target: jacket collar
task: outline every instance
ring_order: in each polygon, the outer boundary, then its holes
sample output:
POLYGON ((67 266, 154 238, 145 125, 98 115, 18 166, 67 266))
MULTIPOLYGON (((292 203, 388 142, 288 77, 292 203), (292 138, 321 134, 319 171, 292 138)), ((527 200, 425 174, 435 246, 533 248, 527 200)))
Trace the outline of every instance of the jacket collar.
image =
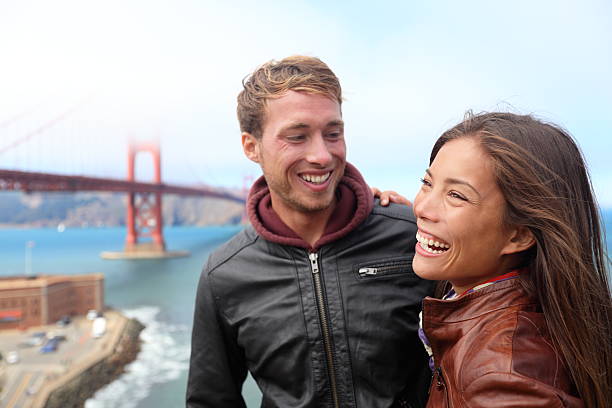
MULTIPOLYGON (((537 309, 537 303, 524 292, 519 278, 500 282, 460 297, 449 300, 436 299, 428 297, 423 300, 423 312, 422 326, 426 337, 432 350, 436 364, 443 360, 447 351, 461 339, 467 336, 471 329, 477 325, 492 312, 510 309, 521 310, 533 310, 537 309)), ((476 336, 480 333, 471 333, 476 336)))
POLYGON ((444 300, 428 297, 423 300, 423 313, 424 321, 437 325, 450 323, 461 322, 479 317, 490 312, 503 308, 532 304, 536 304, 535 300, 529 297, 523 289, 520 282, 520 278, 500 282, 495 284, 450 300, 444 300))
POLYGON ((315 251, 322 246, 342 238, 362 223, 370 213, 373 207, 373 198, 370 189, 357 169, 347 162, 344 174, 336 190, 337 204, 329 220, 323 235, 312 247, 285 224, 278 216, 272 208, 269 188, 263 176, 256 181, 250 191, 247 203, 247 214, 252 225, 259 235, 269 241, 281 244, 305 248, 311 251, 315 251))

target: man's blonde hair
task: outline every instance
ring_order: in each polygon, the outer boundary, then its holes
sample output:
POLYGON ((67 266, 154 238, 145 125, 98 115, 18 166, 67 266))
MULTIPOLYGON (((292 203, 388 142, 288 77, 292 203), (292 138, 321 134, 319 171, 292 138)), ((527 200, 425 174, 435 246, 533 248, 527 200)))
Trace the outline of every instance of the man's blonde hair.
POLYGON ((261 138, 262 134, 266 100, 281 97, 290 90, 294 91, 325 95, 331 99, 342 103, 341 87, 338 79, 327 65, 317 58, 297 55, 285 58, 279 61, 272 60, 264 64, 243 80, 243 89, 237 97, 238 102, 237 113, 241 131, 250 133, 257 138, 261 138))

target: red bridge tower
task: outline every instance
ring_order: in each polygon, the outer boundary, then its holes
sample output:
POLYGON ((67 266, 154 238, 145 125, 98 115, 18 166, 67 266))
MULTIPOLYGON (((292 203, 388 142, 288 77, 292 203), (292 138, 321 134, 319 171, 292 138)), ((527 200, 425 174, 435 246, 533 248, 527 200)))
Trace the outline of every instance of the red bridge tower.
MULTIPOLYGON (((127 205, 127 234, 125 246, 125 252, 145 251, 165 253, 165 244, 162 232, 163 225, 162 212, 162 198, 160 192, 130 192, 127 205), (140 238, 150 238, 151 242, 140 242, 140 238)), ((137 154, 142 151, 152 154, 154 170, 154 183, 161 184, 161 166, 159 142, 130 142, 128 149, 128 181, 135 182, 135 165, 137 154)))

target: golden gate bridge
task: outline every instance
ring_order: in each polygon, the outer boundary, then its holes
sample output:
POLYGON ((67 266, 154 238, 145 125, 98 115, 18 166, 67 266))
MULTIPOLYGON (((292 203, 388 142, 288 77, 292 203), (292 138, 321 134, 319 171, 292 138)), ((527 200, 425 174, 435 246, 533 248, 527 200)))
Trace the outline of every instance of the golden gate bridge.
MULTIPOLYGON (((245 204, 244 187, 242 196, 227 191, 222 188, 207 186, 195 187, 162 183, 161 174, 161 154, 159 141, 138 142, 130 141, 127 147, 127 175, 125 179, 67 174, 56 174, 47 172, 18 170, 2 168, 2 156, 22 146, 53 128, 73 114, 79 107, 74 106, 4 145, 0 144, 0 191, 45 192, 80 192, 87 191, 110 192, 123 192, 128 194, 126 209, 126 224, 127 230, 124 253, 107 253, 108 258, 143 258, 185 255, 182 251, 167 252, 163 232, 162 205, 162 194, 169 194, 215 198, 245 204), (153 172, 153 182, 144 182, 136 180, 135 173, 137 155, 142 152, 150 154, 152 158, 153 172)), ((0 130, 13 124, 28 115, 28 110, 0 123, 0 130)))

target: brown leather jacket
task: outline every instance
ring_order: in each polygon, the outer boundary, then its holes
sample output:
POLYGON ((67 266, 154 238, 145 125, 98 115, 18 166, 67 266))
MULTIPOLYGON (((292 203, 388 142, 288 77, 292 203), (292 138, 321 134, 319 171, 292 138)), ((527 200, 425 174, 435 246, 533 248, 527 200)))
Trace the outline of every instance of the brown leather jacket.
POLYGON ((497 283, 453 300, 440 300, 427 297, 423 302, 423 328, 432 348, 436 368, 433 376, 427 408, 450 407, 515 408, 538 407, 547 408, 566 407, 576 408, 584 406, 575 391, 563 362, 554 350, 547 336, 546 324, 537 303, 528 297, 521 287, 518 278, 497 283))

